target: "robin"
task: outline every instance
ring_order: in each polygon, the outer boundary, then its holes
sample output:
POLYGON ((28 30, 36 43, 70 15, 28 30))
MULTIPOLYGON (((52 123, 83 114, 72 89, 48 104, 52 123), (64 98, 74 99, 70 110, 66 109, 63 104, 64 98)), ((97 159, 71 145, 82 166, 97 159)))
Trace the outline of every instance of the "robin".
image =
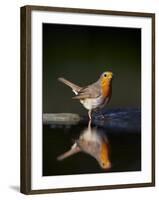
POLYGON ((91 118, 91 114, 92 110, 100 109, 104 107, 109 101, 111 97, 112 91, 112 83, 113 73, 111 72, 103 72, 100 77, 96 82, 89 85, 85 87, 81 87, 69 81, 62 77, 58 78, 58 80, 69 86, 75 94, 75 95, 77 95, 72 98, 75 99, 79 100, 82 105, 88 110, 88 115, 90 120, 91 118))
POLYGON ((71 149, 67 151, 61 155, 57 157, 57 160, 61 161, 62 160, 79 152, 83 152, 95 158, 101 167, 101 168, 106 169, 110 169, 111 167, 111 163, 109 157, 109 143, 107 139, 106 134, 101 131, 100 131, 95 128, 91 128, 91 120, 90 120, 87 128, 83 131, 82 132, 77 140, 75 140, 75 142, 71 148, 71 149))

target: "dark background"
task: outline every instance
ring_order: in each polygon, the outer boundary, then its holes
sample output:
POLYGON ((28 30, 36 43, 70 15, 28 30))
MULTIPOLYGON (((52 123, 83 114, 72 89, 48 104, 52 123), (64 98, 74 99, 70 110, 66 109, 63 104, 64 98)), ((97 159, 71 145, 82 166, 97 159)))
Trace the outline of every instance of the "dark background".
MULTIPOLYGON (((78 101, 72 99, 73 94, 71 89, 57 80, 58 77, 64 77, 81 86, 84 86, 97 80, 102 72, 111 70, 114 74, 112 99, 107 107, 115 109, 128 107, 132 109, 141 107, 141 30, 139 29, 104 27, 68 25, 43 24, 43 113, 55 113, 66 112, 77 113, 81 115, 87 115, 87 111, 83 107, 78 101)), ((87 125, 80 125, 71 126, 71 127, 59 126, 61 127, 43 125, 43 176, 90 173, 101 173, 105 172, 100 167, 96 160, 89 155, 82 153, 72 156, 60 162, 56 160, 58 156, 68 150, 72 146, 73 142, 76 138, 87 125)), ((105 128, 103 133, 107 136, 111 149, 111 154, 110 159, 113 167, 108 172, 136 171, 141 170, 141 135, 139 130, 131 133, 123 133, 123 131, 114 132, 114 128, 110 131, 105 128)), ((140 119, 136 122, 140 124, 140 119)))
POLYGON ((124 28, 104 27, 69 25, 47 24, 43 24, 43 113, 70 112, 81 114, 86 114, 86 111, 80 103, 70 98, 74 95, 69 88, 57 80, 58 77, 63 77, 82 86, 95 82, 103 71, 112 71, 114 74, 112 99, 107 107, 110 108, 136 107, 140 108, 141 104, 141 30, 139 29, 124 28))

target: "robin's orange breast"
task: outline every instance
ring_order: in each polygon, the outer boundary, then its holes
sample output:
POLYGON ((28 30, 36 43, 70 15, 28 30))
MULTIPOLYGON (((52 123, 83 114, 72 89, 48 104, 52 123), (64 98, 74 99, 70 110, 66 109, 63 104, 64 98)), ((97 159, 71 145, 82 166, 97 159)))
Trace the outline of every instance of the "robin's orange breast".
POLYGON ((100 154, 101 159, 101 163, 103 168, 110 168, 111 167, 111 163, 109 159, 109 148, 107 144, 103 142, 101 146, 101 156, 100 154))
POLYGON ((102 91, 103 98, 104 97, 109 97, 111 94, 111 82, 108 80, 103 80, 101 85, 102 91))

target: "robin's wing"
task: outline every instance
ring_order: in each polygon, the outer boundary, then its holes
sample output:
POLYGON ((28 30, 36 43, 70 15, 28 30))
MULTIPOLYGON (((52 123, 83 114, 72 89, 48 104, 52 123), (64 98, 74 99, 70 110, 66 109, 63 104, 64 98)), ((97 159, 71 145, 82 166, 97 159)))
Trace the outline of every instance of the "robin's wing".
POLYGON ((81 89, 78 94, 77 96, 73 97, 73 99, 79 99, 92 98, 96 98, 100 96, 101 94, 101 90, 98 83, 94 83, 94 84, 88 86, 81 89))

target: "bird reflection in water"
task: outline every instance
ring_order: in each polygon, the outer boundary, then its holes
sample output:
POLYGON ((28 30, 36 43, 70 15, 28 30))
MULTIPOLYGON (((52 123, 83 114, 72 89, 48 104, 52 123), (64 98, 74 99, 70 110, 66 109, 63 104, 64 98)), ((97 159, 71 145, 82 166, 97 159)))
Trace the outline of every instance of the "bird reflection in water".
POLYGON ((91 119, 88 124, 88 127, 83 131, 81 133, 78 139, 76 140, 75 141, 70 150, 69 150, 56 158, 60 161, 79 152, 83 152, 95 158, 103 170, 104 169, 109 169, 111 168, 111 164, 109 156, 109 145, 108 140, 106 136, 103 132, 91 127, 91 119))

